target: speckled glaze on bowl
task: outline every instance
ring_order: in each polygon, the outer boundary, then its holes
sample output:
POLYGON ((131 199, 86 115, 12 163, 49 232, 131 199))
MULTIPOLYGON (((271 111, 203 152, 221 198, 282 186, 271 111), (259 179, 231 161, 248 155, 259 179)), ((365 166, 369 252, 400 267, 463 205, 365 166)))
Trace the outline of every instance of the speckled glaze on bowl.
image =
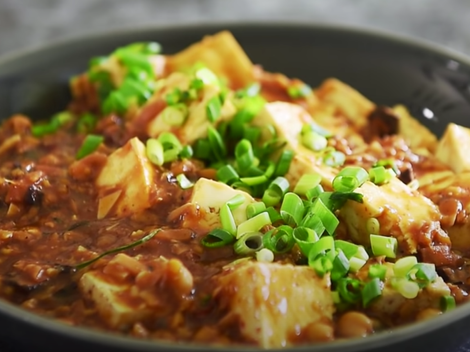
MULTIPOLYGON (((86 69, 89 57, 106 54, 119 46, 132 42, 149 40, 161 42, 165 53, 173 53, 199 40, 205 35, 224 29, 231 30, 254 63, 262 65, 266 70, 280 72, 292 77, 297 77, 316 87, 324 78, 335 77, 353 86, 374 102, 388 105, 403 103, 426 125, 440 137, 449 121, 470 127, 470 58, 423 42, 360 29, 307 24, 271 23, 221 23, 219 24, 145 28, 102 34, 60 42, 37 50, 3 56, 0 60, 0 119, 4 119, 14 113, 24 113, 36 119, 45 118, 65 107, 69 98, 68 81, 70 77, 86 69)), ((139 340, 67 325, 31 313, 0 300, 0 350, 15 351, 90 352, 211 351, 258 351, 254 348, 216 347, 139 340)), ((369 351, 434 351, 455 352, 470 338, 470 304, 431 320, 399 328, 362 339, 344 340, 326 344, 287 348, 282 351, 338 352, 369 351)))

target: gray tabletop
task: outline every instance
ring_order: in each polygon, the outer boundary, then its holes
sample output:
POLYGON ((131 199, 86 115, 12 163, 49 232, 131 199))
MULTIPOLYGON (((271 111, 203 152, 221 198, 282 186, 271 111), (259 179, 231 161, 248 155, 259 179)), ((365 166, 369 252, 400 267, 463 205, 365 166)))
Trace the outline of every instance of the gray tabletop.
POLYGON ((102 31, 157 24, 189 23, 219 21, 238 21, 242 20, 259 21, 277 20, 282 21, 324 22, 375 28, 432 41, 470 56, 470 0, 291 0, 51 0, 0 0, 0 55, 16 50, 40 46, 45 43, 102 31))

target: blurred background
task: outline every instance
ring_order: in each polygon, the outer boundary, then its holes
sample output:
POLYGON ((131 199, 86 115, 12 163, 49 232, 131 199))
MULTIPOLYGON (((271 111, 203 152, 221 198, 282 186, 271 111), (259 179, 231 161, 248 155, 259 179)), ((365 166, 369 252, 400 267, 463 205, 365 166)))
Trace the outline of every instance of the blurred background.
POLYGON ((470 56, 470 0, 292 0, 0 0, 0 55, 13 51, 41 46, 42 44, 93 33, 135 27, 184 23, 199 23, 231 21, 282 21, 316 23, 332 23, 373 28, 428 40, 461 52, 470 56))

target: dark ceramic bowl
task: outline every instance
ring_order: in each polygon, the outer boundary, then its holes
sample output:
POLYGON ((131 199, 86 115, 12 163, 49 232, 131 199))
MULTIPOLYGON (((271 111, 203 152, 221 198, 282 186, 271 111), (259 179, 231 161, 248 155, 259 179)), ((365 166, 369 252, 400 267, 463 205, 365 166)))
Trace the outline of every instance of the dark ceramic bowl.
MULTIPOLYGON (((450 121, 470 127, 470 59, 426 43, 354 29, 302 24, 213 24, 192 26, 158 27, 96 35, 76 40, 66 41, 34 51, 6 56, 0 59, 0 120, 19 112, 35 118, 45 118, 65 107, 69 97, 67 84, 69 77, 86 69, 89 57, 108 53, 118 46, 135 41, 158 40, 163 46, 165 53, 173 53, 201 39, 204 35, 227 29, 232 31, 254 63, 262 64, 266 70, 282 72, 289 76, 300 78, 315 87, 326 77, 336 77, 354 87, 377 104, 406 104, 413 114, 439 136, 450 121)), ((4 302, 0 302, 0 351, 8 347, 12 351, 123 352, 168 351, 235 351, 235 348, 208 348, 204 346, 173 344, 156 341, 142 341, 69 326, 33 314, 4 302)), ((288 349, 294 351, 382 351, 465 351, 465 342, 470 343, 470 305, 464 305, 435 319, 403 327, 363 339, 339 341, 323 345, 299 347, 288 349)), ((249 352, 256 349, 242 349, 249 352)))

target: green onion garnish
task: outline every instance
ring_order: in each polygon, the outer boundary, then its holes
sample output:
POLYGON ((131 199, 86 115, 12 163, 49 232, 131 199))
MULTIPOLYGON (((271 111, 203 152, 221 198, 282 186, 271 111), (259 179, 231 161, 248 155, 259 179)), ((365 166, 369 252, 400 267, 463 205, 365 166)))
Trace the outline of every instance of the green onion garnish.
POLYGON ((286 224, 292 226, 292 227, 298 225, 301 221, 304 215, 305 208, 302 199, 296 194, 292 192, 288 192, 284 196, 280 210, 280 214, 286 224))
POLYGON ((357 254, 359 246, 353 243, 343 240, 335 240, 335 248, 340 249, 341 249, 345 256, 349 259, 350 259, 357 254))
POLYGON ((146 155, 149 160, 154 164, 158 166, 159 166, 163 165, 164 161, 164 152, 163 147, 159 140, 154 138, 151 138, 147 140, 146 145, 146 155))
POLYGON ((440 305, 443 312, 449 311, 455 309, 456 305, 455 299, 453 296, 449 295, 444 295, 446 296, 442 296, 440 300, 440 305))
POLYGON ((345 301, 352 304, 359 302, 361 298, 361 288, 362 284, 360 280, 349 278, 342 278, 337 281, 337 290, 341 298, 345 301))
POLYGON ((247 206, 246 211, 247 220, 257 215, 262 212, 266 211, 266 206, 264 202, 254 202, 256 203, 251 203, 247 206))
POLYGON ((220 219, 222 227, 222 229, 228 232, 232 235, 234 236, 236 235, 237 227, 232 212, 228 203, 225 203, 220 209, 220 219))
POLYGON ((386 275, 387 271, 387 267, 385 265, 381 264, 373 264, 369 266, 368 276, 371 278, 377 278, 383 281, 385 280, 386 275))
POLYGON ((312 131, 309 131, 301 135, 301 141, 304 146, 309 149, 317 152, 322 150, 326 148, 328 143, 326 137, 323 136, 312 131))
POLYGON ((77 121, 77 131, 80 133, 87 133, 91 131, 95 128, 96 123, 98 119, 96 116, 90 113, 85 113, 81 115, 80 116, 77 121))
POLYGON ((239 170, 244 170, 248 169, 253 165, 254 159, 254 155, 252 145, 250 141, 246 139, 243 139, 236 144, 234 155, 235 153, 236 162, 239 170))
POLYGON ((195 142, 194 147, 194 157, 200 159, 204 160, 208 160, 211 159, 212 155, 211 147, 208 139, 199 139, 195 142))
POLYGON ((184 123, 188 114, 188 109, 186 105, 181 103, 168 106, 161 112, 161 117, 166 124, 173 126, 182 126, 184 123))
POLYGON ((435 265, 431 263, 417 263, 408 271, 407 277, 417 283, 421 287, 426 287, 430 283, 436 281, 437 274, 435 269, 435 265))
POLYGON ((305 196, 309 190, 310 190, 317 187, 320 183, 322 179, 320 175, 318 174, 303 174, 297 183, 294 189, 294 193, 296 193, 302 196, 305 196))
POLYGON ((217 228, 208 233, 202 240, 201 242, 203 246, 213 248, 219 247, 223 247, 224 246, 234 242, 235 241, 235 237, 227 231, 222 229, 217 228))
POLYGON ((382 285, 383 285, 379 278, 375 277, 377 278, 374 278, 370 281, 365 284, 363 288, 361 293, 362 297, 362 304, 365 309, 373 300, 382 295, 382 285))
POLYGON ((220 161, 224 160, 227 154, 227 150, 222 138, 218 131, 213 127, 209 125, 207 132, 208 132, 208 136, 209 144, 211 148, 213 154, 216 158, 216 160, 220 161))
POLYGON ((295 243, 293 236, 293 228, 286 225, 282 225, 278 227, 267 232, 263 237, 264 247, 269 249, 275 253, 285 253, 291 250, 295 243))
POLYGON ((366 170, 361 167, 355 166, 347 166, 341 170, 333 180, 333 190, 340 192, 352 192, 359 187, 370 178, 366 170))
POLYGON ((375 184, 380 185, 386 183, 387 183, 396 175, 393 170, 384 168, 383 166, 376 166, 378 167, 371 168, 369 171, 369 177, 371 181, 375 184))
POLYGON ((389 258, 395 258, 397 249, 397 239, 393 237, 389 237, 378 235, 371 234, 370 239, 372 251, 375 256, 381 256, 383 255, 389 258))
POLYGON ((204 67, 202 68, 201 68, 195 72, 195 77, 202 81, 205 85, 218 85, 219 83, 218 77, 209 69, 205 67, 204 67))
POLYGON ((263 227, 271 224, 271 221, 268 213, 267 212, 263 212, 247 220, 240 224, 239 225, 237 229, 237 238, 241 237, 244 234, 250 232, 257 232, 263 227))
POLYGON ((307 257, 312 247, 313 243, 317 242, 319 238, 315 231, 309 228, 303 226, 294 228, 293 233, 293 237, 295 241, 299 247, 303 255, 307 257))
POLYGON ((333 265, 332 260, 330 257, 326 256, 320 256, 315 259, 311 261, 309 257, 309 266, 313 268, 317 274, 318 275, 322 277, 333 269, 333 265))
POLYGON ((206 111, 207 119, 212 123, 214 123, 220 116, 222 107, 219 96, 213 96, 207 103, 206 107, 206 111))
POLYGON ((186 189, 188 189, 194 186, 194 183, 193 183, 187 178, 185 174, 184 175, 183 173, 176 176, 177 181, 180 187, 181 188, 185 190, 186 189))
POLYGON ((266 248, 263 248, 256 252, 256 257, 257 261, 264 262, 273 262, 274 260, 274 253, 270 250, 266 248))
POLYGON ((418 284, 405 278, 395 278, 392 282, 392 286, 404 297, 408 299, 411 299, 416 298, 420 290, 420 288, 418 284))
POLYGON ((393 267, 394 275, 397 277, 406 277, 406 276, 410 271, 418 262, 417 258, 414 256, 407 256, 401 258, 396 261, 393 267))
POLYGON ((274 224, 275 223, 282 220, 282 218, 279 213, 274 207, 270 206, 266 208, 266 212, 268 213, 272 223, 274 224))
POLYGON ((380 234, 380 225, 379 221, 375 218, 368 218, 366 222, 366 231, 370 234, 380 234))
POLYGON ((240 237, 237 240, 234 245, 234 250, 236 254, 243 255, 252 255, 259 251, 263 248, 263 236, 260 232, 254 231, 256 232, 251 232, 245 233, 240 237))
POLYGON ((352 257, 349 259, 350 271, 350 272, 355 273, 359 271, 366 263, 367 261, 363 259, 356 257, 352 257))
POLYGON ((305 195, 308 200, 311 201, 315 200, 320 194, 324 192, 324 190, 320 183, 318 185, 308 190, 305 195))
POLYGON ((183 146, 179 154, 179 157, 183 159, 188 159, 192 157, 194 153, 192 148, 190 145, 187 145, 183 146))
POLYGON ((304 98, 311 94, 312 90, 307 84, 297 84, 290 86, 287 88, 287 92, 290 97, 294 99, 304 98))
POLYGON ((350 268, 350 264, 348 259, 345 255, 341 249, 339 249, 336 256, 333 261, 333 266, 331 272, 331 279, 332 281, 336 281, 345 276, 348 272, 350 268))
POLYGON ((238 180, 239 176, 235 169, 231 165, 227 164, 218 169, 216 174, 217 180, 218 180, 223 183, 227 184, 231 184, 238 180))
POLYGON ((104 140, 104 136, 90 134, 86 136, 81 146, 76 155, 76 159, 81 159, 95 151, 104 140))
POLYGON ((289 170, 291 162, 294 156, 294 152, 290 150, 284 149, 286 150, 283 150, 277 162, 276 167, 274 172, 274 176, 284 176, 289 170))
POLYGON ((339 224, 339 220, 331 210, 327 208, 321 199, 317 198, 313 203, 309 211, 318 216, 321 220, 323 225, 328 233, 328 234, 333 235, 336 229, 339 224))
POLYGON ((328 166, 333 167, 337 167, 341 166, 345 163, 346 159, 346 158, 345 154, 339 151, 333 151, 326 153, 323 157, 323 163, 328 166))

